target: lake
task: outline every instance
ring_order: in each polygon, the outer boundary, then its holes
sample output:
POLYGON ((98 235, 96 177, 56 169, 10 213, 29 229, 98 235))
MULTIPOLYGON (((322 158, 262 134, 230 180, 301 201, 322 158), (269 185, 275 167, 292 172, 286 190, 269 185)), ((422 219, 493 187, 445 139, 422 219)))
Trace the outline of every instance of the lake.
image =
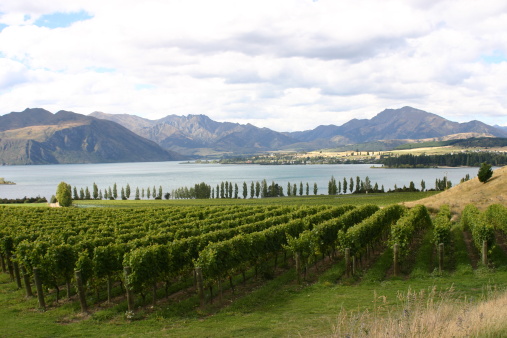
POLYGON ((49 198, 55 194, 58 183, 63 181, 79 189, 89 187, 91 193, 94 181, 102 191, 117 182, 119 194, 122 186, 130 185, 132 191, 131 199, 133 199, 136 187, 143 188, 150 188, 162 186, 164 193, 180 187, 191 186, 204 181, 214 187, 223 181, 227 181, 238 184, 241 196, 243 182, 247 181, 249 189, 251 181, 261 181, 265 179, 270 183, 274 181, 282 186, 286 192, 287 182, 296 183, 310 184, 310 193, 313 194, 313 184, 317 182, 319 194, 327 194, 327 186, 332 175, 342 182, 344 177, 349 181, 351 177, 359 176, 363 181, 368 175, 373 185, 377 182, 380 188, 383 184, 386 191, 395 187, 409 186, 411 180, 419 190, 421 180, 425 180, 427 189, 434 188, 436 178, 442 179, 445 175, 455 185, 467 174, 475 178, 479 168, 436 168, 414 169, 393 169, 373 168, 368 164, 310 165, 283 165, 277 166, 243 165, 199 164, 170 161, 170 162, 119 163, 109 164, 71 164, 24 166, 0 166, 0 176, 17 185, 0 185, 0 198, 18 198, 39 196, 49 198))

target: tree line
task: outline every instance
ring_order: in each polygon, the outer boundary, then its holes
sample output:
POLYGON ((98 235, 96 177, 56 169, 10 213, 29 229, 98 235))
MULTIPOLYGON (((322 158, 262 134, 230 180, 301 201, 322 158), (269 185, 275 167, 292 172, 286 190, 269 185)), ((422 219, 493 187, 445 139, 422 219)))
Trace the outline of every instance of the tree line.
MULTIPOLYGON (((288 181, 287 185, 286 194, 282 185, 275 182, 268 183, 265 178, 261 181, 251 181, 249 185, 245 180, 242 184, 240 193, 240 186, 236 183, 224 181, 214 187, 203 182, 196 184, 192 187, 183 187, 173 190, 172 196, 176 199, 213 199, 264 198, 273 197, 296 196, 310 195, 310 184, 301 182, 292 184, 288 181)), ((314 182, 312 191, 314 195, 318 194, 318 185, 314 182)))
POLYGON ((397 156, 382 157, 381 162, 384 166, 392 168, 424 168, 440 166, 454 167, 463 166, 467 166, 480 167, 483 162, 486 162, 494 166, 503 166, 507 164, 507 154, 502 152, 493 152, 477 151, 475 152, 470 152, 456 153, 437 155, 421 155, 405 154, 397 156))

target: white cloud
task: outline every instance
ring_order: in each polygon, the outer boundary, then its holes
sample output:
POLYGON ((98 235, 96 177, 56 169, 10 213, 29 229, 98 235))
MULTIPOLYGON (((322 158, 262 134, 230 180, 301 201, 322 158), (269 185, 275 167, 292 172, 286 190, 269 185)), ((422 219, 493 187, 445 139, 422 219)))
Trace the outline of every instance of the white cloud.
POLYGON ((129 113, 157 119, 169 114, 205 114, 217 120, 250 123, 282 131, 310 129, 320 124, 341 124, 352 118, 370 118, 385 108, 395 108, 407 105, 430 111, 456 121, 479 119, 492 124, 507 124, 507 100, 504 96, 507 60, 507 6, 503 1, 485 0, 442 1, 360 0, 352 2, 324 0, 235 1, 231 0, 143 1, 58 0, 48 2, 20 0, 0 3, 0 23, 9 26, 0 31, 0 114, 41 106, 54 111, 65 109, 87 114, 96 110, 112 113, 129 113), (33 25, 38 18, 55 13, 74 13, 84 11, 93 18, 62 28, 50 29, 33 25))

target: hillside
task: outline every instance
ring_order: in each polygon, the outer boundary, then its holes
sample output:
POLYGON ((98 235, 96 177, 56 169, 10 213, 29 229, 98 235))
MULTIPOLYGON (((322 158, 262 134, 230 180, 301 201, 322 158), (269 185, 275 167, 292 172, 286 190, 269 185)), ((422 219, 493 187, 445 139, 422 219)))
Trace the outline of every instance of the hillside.
POLYGON ((507 206, 507 166, 494 170, 493 176, 488 182, 484 183, 479 182, 478 178, 476 177, 466 182, 459 184, 448 190, 427 198, 421 200, 410 202, 405 202, 404 205, 411 207, 418 204, 422 204, 429 208, 438 208, 444 204, 449 204, 453 212, 460 213, 468 203, 476 205, 479 209, 484 210, 491 204, 501 204, 507 206))
POLYGON ((182 159, 182 156, 163 149, 155 143, 141 137, 116 123, 65 111, 59 111, 55 115, 43 109, 27 109, 22 112, 14 112, 0 117, 0 164, 5 165, 34 164, 85 163, 162 161, 182 159))

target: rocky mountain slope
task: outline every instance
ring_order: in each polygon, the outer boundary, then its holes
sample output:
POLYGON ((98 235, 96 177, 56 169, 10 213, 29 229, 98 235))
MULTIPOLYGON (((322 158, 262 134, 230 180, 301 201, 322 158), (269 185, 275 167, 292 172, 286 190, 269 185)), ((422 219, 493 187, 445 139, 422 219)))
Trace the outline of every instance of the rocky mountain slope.
POLYGON ((204 115, 192 115, 184 116, 170 115, 158 120, 150 120, 131 115, 118 115, 95 112, 89 115, 97 118, 110 120, 120 124, 141 136, 157 142, 162 147, 188 155, 205 155, 215 153, 253 153, 278 149, 297 142, 297 140, 278 132, 265 128, 259 128, 249 124, 244 125, 236 123, 224 122, 217 122, 204 115))
POLYGON ((27 164, 86 163, 161 161, 182 159, 181 155, 162 149, 159 145, 136 134, 116 123, 66 111, 60 111, 55 114, 43 109, 27 109, 22 112, 14 112, 0 117, 0 165, 27 164))

